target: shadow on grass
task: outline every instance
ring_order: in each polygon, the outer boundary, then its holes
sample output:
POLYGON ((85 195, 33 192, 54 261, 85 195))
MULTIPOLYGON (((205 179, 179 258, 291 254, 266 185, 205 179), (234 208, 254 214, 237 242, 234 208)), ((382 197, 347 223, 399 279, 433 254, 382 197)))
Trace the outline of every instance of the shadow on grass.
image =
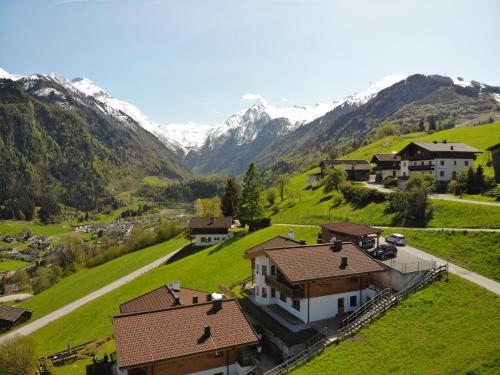
POLYGON ((209 247, 207 246, 194 246, 194 244, 189 244, 184 247, 167 261, 166 264, 169 264, 182 259, 188 256, 192 255, 205 249, 209 247))
POLYGON ((211 255, 216 253, 220 251, 234 242, 244 237, 249 233, 247 232, 235 232, 235 233, 234 237, 229 240, 227 240, 216 245, 213 249, 209 251, 208 255, 211 255))
POLYGON ((320 204, 329 200, 332 199, 333 195, 334 194, 329 194, 323 197, 314 204, 316 205, 320 204))

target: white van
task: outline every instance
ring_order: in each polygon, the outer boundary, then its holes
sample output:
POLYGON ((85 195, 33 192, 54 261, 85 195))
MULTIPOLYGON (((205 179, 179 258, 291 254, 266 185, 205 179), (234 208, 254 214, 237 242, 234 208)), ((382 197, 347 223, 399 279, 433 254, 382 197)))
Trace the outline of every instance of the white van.
POLYGON ((405 244, 405 236, 401 234, 394 233, 385 237, 386 242, 398 245, 404 246, 405 244))

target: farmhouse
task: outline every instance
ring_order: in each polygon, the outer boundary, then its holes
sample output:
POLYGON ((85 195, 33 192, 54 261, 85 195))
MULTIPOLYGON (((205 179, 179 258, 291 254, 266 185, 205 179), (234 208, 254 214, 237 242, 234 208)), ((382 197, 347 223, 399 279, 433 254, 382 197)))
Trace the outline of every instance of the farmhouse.
POLYGON ((307 323, 330 318, 353 311, 375 296, 376 292, 373 286, 378 275, 386 272, 388 267, 372 258, 351 242, 336 241, 332 243, 313 245, 288 245, 281 247, 270 247, 274 244, 262 245, 248 250, 245 255, 246 259, 252 260, 252 275, 255 280, 253 291, 249 291, 250 297, 255 304, 269 308, 281 315, 293 317, 303 323, 307 323))
POLYGON ((401 158, 401 169, 399 179, 399 185, 403 188, 411 174, 418 173, 422 174, 425 173, 433 174, 438 185, 446 185, 451 179, 457 179, 462 170, 472 167, 476 156, 482 152, 464 143, 454 142, 448 142, 445 140, 441 142, 436 141, 430 142, 412 142, 402 149, 398 154, 401 158))
POLYGON ((487 148, 486 150, 491 152, 492 161, 494 170, 495 177, 495 181, 500 184, 500 143, 498 143, 494 145, 487 148))
POLYGON ((190 235, 195 238, 194 246, 210 246, 233 237, 233 233, 229 231, 232 225, 232 217, 192 217, 188 227, 190 231, 190 235))
POLYGON ((237 301, 233 299, 220 300, 177 306, 165 309, 127 313, 112 317, 117 347, 117 361, 119 368, 131 375, 219 374, 230 375, 247 373, 253 366, 253 351, 250 349, 259 343, 259 338, 254 330, 243 314, 237 301))
POLYGON ((0 332, 8 330, 16 326, 29 320, 32 316, 32 312, 27 310, 22 309, 0 304, 0 332))
POLYGON ((399 155, 391 153, 381 153, 377 154, 374 154, 370 162, 377 165, 372 169, 375 173, 377 180, 382 181, 388 177, 398 177, 400 170, 401 158, 399 155))
POLYGON ((379 238, 382 231, 379 229, 365 225, 348 222, 340 222, 338 223, 330 223, 321 225, 322 232, 318 236, 319 243, 329 243, 337 240, 349 242, 352 242, 363 248, 366 242, 376 242, 372 240, 376 240, 377 247, 379 243, 379 238))
POLYGON ((348 179, 355 181, 368 181, 371 170, 371 165, 365 160, 325 160, 320 162, 321 173, 324 177, 327 168, 342 168, 346 171, 348 179))

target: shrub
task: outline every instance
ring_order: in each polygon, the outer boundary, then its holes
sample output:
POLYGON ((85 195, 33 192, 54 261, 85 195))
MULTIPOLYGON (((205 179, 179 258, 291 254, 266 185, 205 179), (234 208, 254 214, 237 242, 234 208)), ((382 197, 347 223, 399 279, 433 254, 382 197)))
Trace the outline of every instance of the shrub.
POLYGON ((37 362, 36 350, 34 341, 29 337, 23 337, 17 336, 4 342, 4 343, 0 345, 0 374, 5 375, 35 374, 37 362))
POLYGON ((268 201, 269 205, 273 205, 275 202, 276 197, 276 193, 274 189, 273 190, 272 188, 265 191, 265 199, 268 201))
POLYGON ((378 191, 374 189, 367 188, 359 185, 355 185, 349 182, 343 182, 339 187, 345 199, 356 207, 360 207, 368 204, 374 202, 382 202, 386 200, 387 194, 378 191))
POLYGON ((394 177, 386 177, 383 182, 383 186, 387 188, 396 188, 398 185, 398 179, 394 177))
POLYGON ((452 194, 459 195, 460 190, 459 189, 459 185, 457 181, 455 180, 451 180, 448 184, 448 192, 452 194))

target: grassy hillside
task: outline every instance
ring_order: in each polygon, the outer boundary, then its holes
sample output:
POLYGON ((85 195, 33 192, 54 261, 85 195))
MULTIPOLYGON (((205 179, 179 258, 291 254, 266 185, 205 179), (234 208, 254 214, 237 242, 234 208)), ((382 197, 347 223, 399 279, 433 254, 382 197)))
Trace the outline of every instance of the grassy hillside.
POLYGON ((25 262, 20 260, 10 259, 5 259, 4 261, 0 260, 0 272, 4 272, 14 270, 16 270, 30 264, 30 263, 25 262))
MULTIPOLYGON (((308 174, 318 171, 317 168, 293 177, 289 183, 289 188, 284 201, 276 203, 279 212, 273 213, 271 208, 269 213, 274 223, 315 224, 320 224, 332 221, 350 221, 372 225, 393 226, 401 225, 395 219, 395 215, 385 213, 386 203, 372 203, 360 208, 356 208, 343 200, 341 194, 334 192, 325 194, 322 187, 314 189, 305 189, 308 174), (332 207, 334 200, 338 200, 338 204, 332 207)), ((428 227, 500 228, 500 207, 478 205, 447 201, 433 200, 434 214, 431 220, 427 223, 428 227)))
MULTIPOLYGON (((248 235, 234 241, 213 246, 193 255, 151 271, 122 287, 89 303, 70 314, 48 325, 32 334, 38 345, 40 354, 52 353, 67 347, 68 343, 77 344, 92 340, 98 337, 112 334, 111 316, 119 312, 118 307, 121 303, 174 280, 179 279, 184 286, 207 291, 215 291, 221 283, 227 284, 247 277, 250 273, 250 263, 242 258, 245 250, 277 235, 287 235, 289 228, 285 227, 270 227, 248 235)), ((294 228, 296 238, 303 239, 310 243, 315 241, 318 232, 317 228, 294 228)))
POLYGON ((189 242, 181 237, 177 237, 171 240, 131 253, 122 256, 96 267, 88 269, 84 269, 74 274, 62 279, 56 284, 50 288, 18 305, 18 306, 33 311, 33 316, 32 321, 41 317, 86 295, 132 272, 177 249, 187 244, 189 242))
MULTIPOLYGON (((408 244, 422 250, 435 255, 444 259, 450 258, 450 262, 500 282, 500 233, 482 232, 445 231, 398 230, 397 232, 405 235, 408 244)), ((390 230, 385 230, 384 235, 395 232, 390 230)))
POLYGON ((498 374, 500 351, 498 344, 500 337, 500 298, 484 289, 452 275, 449 282, 441 281, 410 297, 373 324, 363 329, 353 338, 343 342, 339 346, 327 348, 322 354, 292 373, 299 375, 306 374, 435 374, 498 374))
POLYGON ((40 225, 35 223, 20 221, 4 220, 6 221, 0 221, 0 233, 8 234, 13 235, 17 235, 21 232, 30 232, 35 235, 40 236, 50 236, 62 233, 71 232, 71 229, 56 225, 40 225))
MULTIPOLYGON (((399 136, 390 136, 376 141, 358 149, 355 151, 344 156, 343 159, 363 159, 370 160, 374 153, 388 153, 400 150, 409 143, 413 141, 441 141, 445 139, 452 142, 463 142, 471 146, 483 151, 488 147, 499 142, 500 126, 500 121, 496 121, 495 123, 491 124, 444 130, 429 135, 424 133, 412 133, 399 136)), ((484 155, 479 155, 475 164, 483 163, 484 155)), ((493 174, 492 168, 485 168, 487 173, 493 174)))

